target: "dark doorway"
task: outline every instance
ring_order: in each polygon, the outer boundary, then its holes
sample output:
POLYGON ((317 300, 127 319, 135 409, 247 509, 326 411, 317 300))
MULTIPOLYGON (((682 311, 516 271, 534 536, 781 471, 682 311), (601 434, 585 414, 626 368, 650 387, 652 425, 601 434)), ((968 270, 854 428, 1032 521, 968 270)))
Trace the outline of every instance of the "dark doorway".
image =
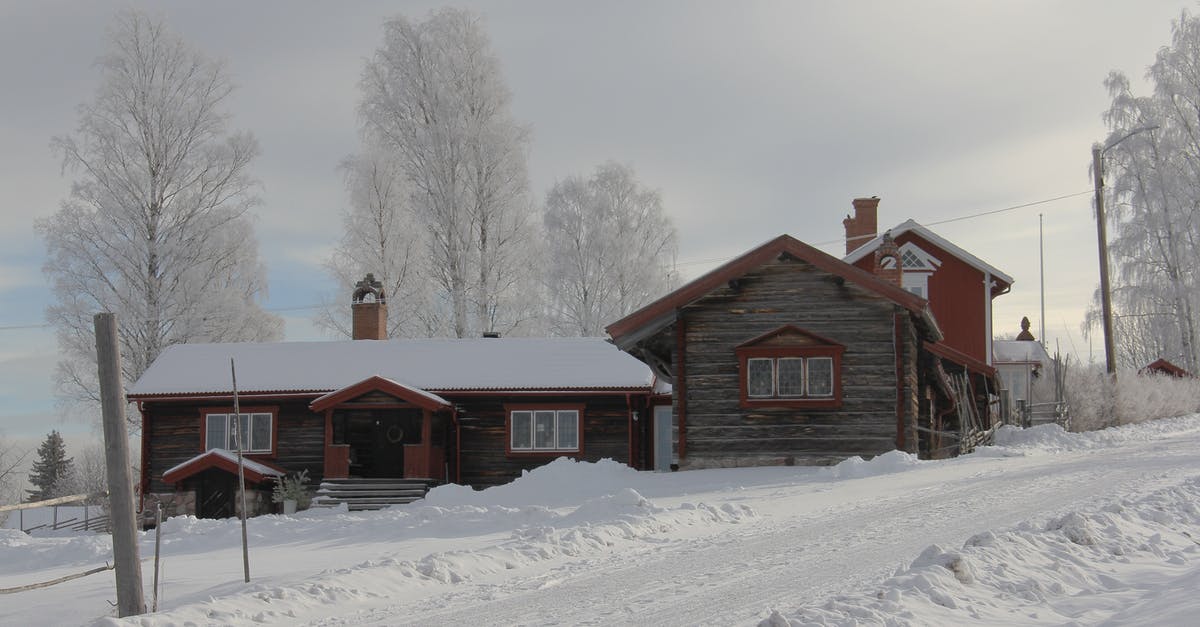
POLYGON ((237 490, 237 477, 227 472, 219 470, 207 470, 195 476, 196 494, 196 518, 227 518, 236 516, 235 501, 237 490))
POLYGON ((421 414, 419 410, 399 409, 373 409, 369 410, 344 410, 336 413, 334 419, 334 442, 350 445, 350 463, 349 474, 353 477, 376 478, 399 478, 404 476, 404 445, 421 443, 421 414))

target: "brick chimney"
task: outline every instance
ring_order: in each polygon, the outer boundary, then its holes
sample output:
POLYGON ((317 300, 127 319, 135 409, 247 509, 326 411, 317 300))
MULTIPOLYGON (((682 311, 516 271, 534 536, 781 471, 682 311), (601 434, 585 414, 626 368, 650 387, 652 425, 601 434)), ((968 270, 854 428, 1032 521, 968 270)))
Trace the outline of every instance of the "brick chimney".
POLYGON ((875 274, 881 279, 900 287, 902 286, 902 270, 899 249, 889 232, 885 233, 879 246, 875 252, 875 274))
POLYGON ((387 309, 385 296, 381 282, 377 281, 372 274, 368 273, 363 280, 356 283, 356 288, 352 297, 352 340, 387 340, 387 309))
POLYGON ((878 197, 874 196, 869 198, 859 198, 853 199, 852 204, 855 212, 854 217, 847 216, 843 221, 846 238, 846 254, 850 253, 869 241, 877 235, 877 213, 879 201, 878 197))

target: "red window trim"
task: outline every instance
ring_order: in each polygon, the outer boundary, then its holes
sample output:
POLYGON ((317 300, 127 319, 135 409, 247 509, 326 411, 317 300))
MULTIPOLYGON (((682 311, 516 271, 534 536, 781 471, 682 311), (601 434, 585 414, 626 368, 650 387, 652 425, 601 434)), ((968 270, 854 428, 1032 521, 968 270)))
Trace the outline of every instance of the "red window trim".
MULTIPOLYGON (((279 406, 248 406, 239 408, 239 414, 270 413, 272 422, 271 447, 270 452, 258 452, 246 453, 246 457, 275 458, 277 454, 278 442, 278 416, 279 406)), ((233 405, 223 407, 204 407, 199 410, 200 416, 200 452, 207 452, 207 415, 212 414, 230 414, 234 413, 233 405)))
POLYGON ((743 344, 735 349, 739 366, 739 406, 744 409, 761 408, 788 408, 833 409, 840 408, 842 401, 842 375, 841 362, 844 346, 790 325, 786 325, 743 344), (829 397, 751 397, 748 393, 748 361, 752 358, 804 358, 824 357, 832 358, 833 380, 833 395, 829 397), (796 333, 820 342, 819 344, 796 345, 754 345, 759 342, 773 338, 783 333, 796 333))
POLYGON ((585 416, 583 404, 550 404, 504 404, 505 424, 505 443, 506 455, 510 457, 556 458, 565 455, 583 455, 585 450, 585 436, 584 432, 585 416), (578 448, 569 450, 528 450, 512 448, 512 412, 517 411, 576 411, 578 416, 578 448))

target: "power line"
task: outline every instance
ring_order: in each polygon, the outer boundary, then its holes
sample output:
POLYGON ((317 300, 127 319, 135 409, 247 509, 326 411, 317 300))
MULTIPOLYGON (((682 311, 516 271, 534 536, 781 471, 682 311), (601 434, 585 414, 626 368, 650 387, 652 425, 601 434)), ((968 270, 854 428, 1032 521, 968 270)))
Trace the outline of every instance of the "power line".
MULTIPOLYGON (((1017 204, 999 209, 991 209, 972 214, 949 217, 945 220, 939 220, 935 222, 920 222, 924 226, 946 225, 950 222, 958 222, 986 216, 1006 213, 1006 211, 1012 211, 1034 207, 1038 205, 1060 201, 1078 196, 1090 195, 1093 190, 1085 190, 1051 198, 1045 198, 1039 201, 1017 204)), ((698 265, 706 263, 712 263, 728 261, 734 257, 712 257, 705 259, 691 259, 691 261, 677 262, 676 265, 698 265)), ((844 239, 832 239, 811 245, 817 247, 841 244, 844 239)), ((876 235, 859 235, 859 239, 873 239, 876 235)))
MULTIPOLYGON (((933 226, 993 215, 1054 202, 1087 194, 1093 194, 1093 189, 1080 192, 1072 193, 997 209, 984 211, 921 224, 927 226, 933 226)), ((733 256, 727 256, 676 262, 675 267, 714 263, 728 261, 733 256)), ((47 323, 35 324, 0 326, 0 331, 24 330, 48 328, 53 326, 47 323)), ((270 312, 283 312, 311 310, 321 308, 322 304, 276 308, 270 308, 263 310, 270 312)), ((833 245, 845 240, 837 239, 813 244, 817 247, 833 245)), ((867 238, 872 236, 863 236, 867 238)))

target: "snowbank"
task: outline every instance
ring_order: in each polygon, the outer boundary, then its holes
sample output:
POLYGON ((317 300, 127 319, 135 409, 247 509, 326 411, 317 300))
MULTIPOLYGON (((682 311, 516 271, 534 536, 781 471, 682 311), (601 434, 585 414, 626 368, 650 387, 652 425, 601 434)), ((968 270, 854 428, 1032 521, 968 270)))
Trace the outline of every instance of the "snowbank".
POLYGON ((786 614, 776 611, 759 625, 766 627, 823 625, 846 626, 869 624, 903 625, 1092 624, 1102 619, 1143 624, 1192 624, 1200 606, 1194 592, 1200 581, 1200 507, 1200 478, 1136 499, 1126 499, 1090 512, 1072 512, 1040 524, 1026 523, 1013 530, 981 532, 956 550, 933 545, 874 591, 847 595, 786 614))

